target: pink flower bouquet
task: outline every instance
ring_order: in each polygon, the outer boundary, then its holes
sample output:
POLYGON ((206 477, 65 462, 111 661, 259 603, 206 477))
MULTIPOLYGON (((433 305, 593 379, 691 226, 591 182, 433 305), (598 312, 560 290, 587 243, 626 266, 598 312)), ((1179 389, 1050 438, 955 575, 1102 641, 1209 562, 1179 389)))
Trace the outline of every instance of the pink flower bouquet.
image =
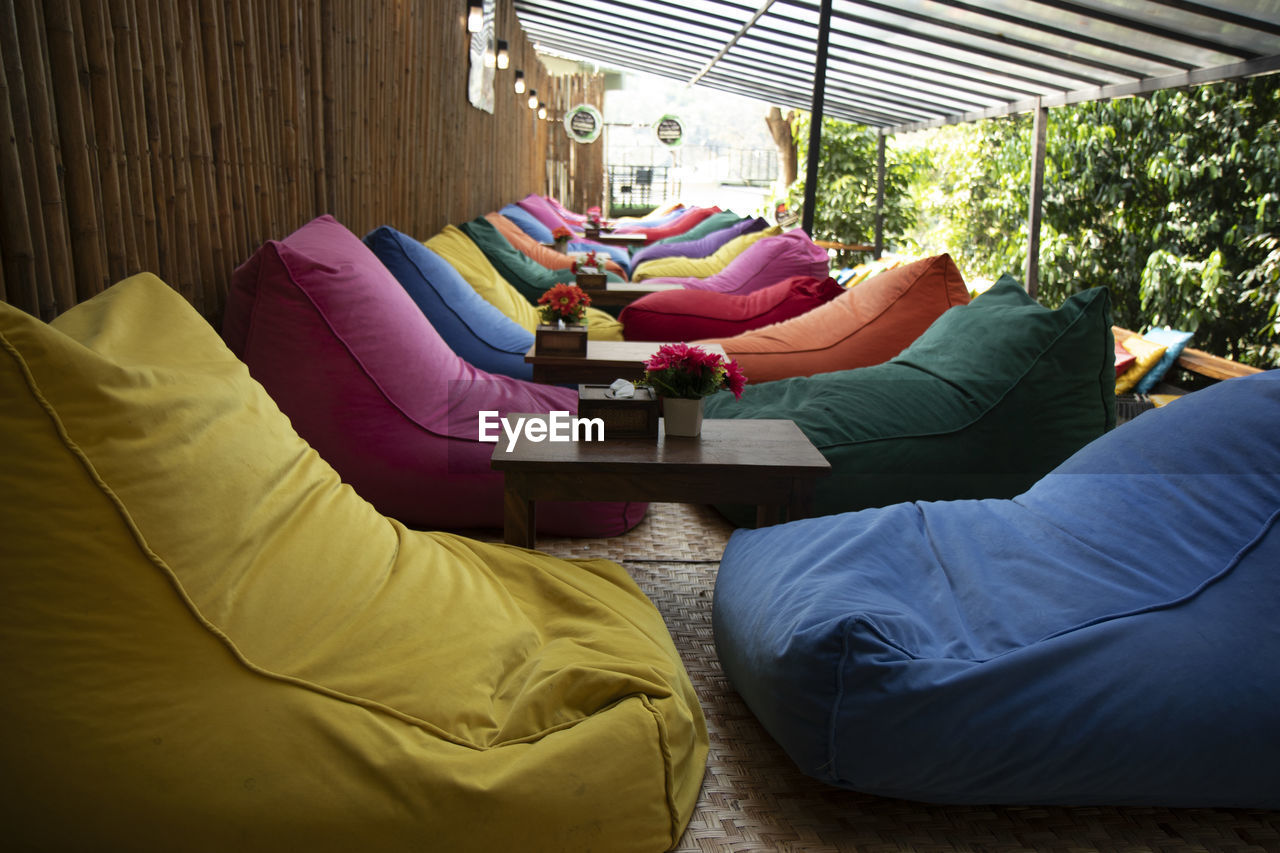
POLYGON ((645 364, 646 372, 642 384, 652 387, 662 396, 673 398, 697 399, 711 395, 721 390, 728 390, 740 400, 746 379, 736 361, 724 358, 695 345, 677 343, 663 345, 645 364))

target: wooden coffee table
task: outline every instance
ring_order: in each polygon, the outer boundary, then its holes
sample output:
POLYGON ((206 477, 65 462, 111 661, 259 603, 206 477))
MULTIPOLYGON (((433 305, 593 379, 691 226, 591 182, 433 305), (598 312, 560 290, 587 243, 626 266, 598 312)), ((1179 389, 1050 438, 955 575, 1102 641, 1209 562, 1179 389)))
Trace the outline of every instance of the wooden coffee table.
POLYGON ((661 501, 695 503, 744 503, 757 505, 757 523, 762 526, 775 522, 784 508, 789 519, 805 517, 811 510, 815 478, 830 472, 830 464, 791 420, 705 419, 700 438, 666 437, 661 430, 657 439, 617 439, 594 442, 531 442, 523 433, 510 450, 504 437, 495 448, 490 465, 504 474, 504 542, 534 548, 536 540, 536 502, 540 500, 585 501, 661 501))
MULTIPOLYGON (((533 366, 533 381, 546 384, 609 384, 619 377, 634 382, 644 375, 644 363, 664 344, 657 342, 598 341, 588 340, 586 356, 546 355, 535 355, 536 347, 531 347, 523 359, 533 366)), ((708 351, 727 358, 724 348, 718 344, 699 344, 708 351)))
POLYGON ((682 285, 674 283, 642 282, 609 282, 604 289, 585 289, 594 306, 627 306, 640 297, 659 292, 684 289, 682 285))

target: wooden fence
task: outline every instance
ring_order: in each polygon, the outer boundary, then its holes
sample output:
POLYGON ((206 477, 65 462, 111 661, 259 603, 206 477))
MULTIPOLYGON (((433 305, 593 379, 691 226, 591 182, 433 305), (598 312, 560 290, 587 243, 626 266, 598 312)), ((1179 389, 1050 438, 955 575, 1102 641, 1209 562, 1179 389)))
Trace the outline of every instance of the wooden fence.
POLYGON ((511 44, 511 69, 496 72, 494 114, 471 107, 467 97, 468 44, 461 0, 0 0, 0 126, 6 140, 0 153, 0 298, 46 320, 139 270, 155 272, 217 323, 232 271, 265 240, 281 238, 318 214, 330 213, 358 235, 384 223, 425 240, 447 224, 463 222, 531 193, 555 193, 574 210, 600 203, 603 186, 603 146, 571 143, 553 119, 576 102, 603 103, 600 75, 551 76, 539 62, 514 13, 513 0, 497 0, 497 35, 511 44), (549 107, 549 120, 539 120, 512 88, 516 68, 549 107))

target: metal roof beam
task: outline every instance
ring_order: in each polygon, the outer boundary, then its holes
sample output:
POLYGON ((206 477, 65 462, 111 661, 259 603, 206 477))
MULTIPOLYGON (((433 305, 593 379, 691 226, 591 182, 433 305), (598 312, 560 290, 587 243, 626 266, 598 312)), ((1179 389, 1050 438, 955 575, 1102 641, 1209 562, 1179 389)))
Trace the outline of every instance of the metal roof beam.
POLYGON ((694 85, 716 65, 737 43, 742 36, 755 25, 760 18, 768 11, 774 0, 763 0, 755 13, 707 63, 704 67, 697 72, 688 82, 690 86, 694 85))
MULTIPOLYGON (((1150 78, 1107 86, 1073 91, 1044 97, 1038 100, 1046 108, 1098 100, 1145 95, 1164 89, 1193 86, 1230 79, 1280 72, 1280 54, 1252 60, 1156 78, 1150 78)), ((1037 108, 1037 99, 1028 99, 987 109, 925 122, 898 125, 887 128, 885 132, 904 133, 934 128, 948 124, 969 122, 1026 112, 1037 108)))

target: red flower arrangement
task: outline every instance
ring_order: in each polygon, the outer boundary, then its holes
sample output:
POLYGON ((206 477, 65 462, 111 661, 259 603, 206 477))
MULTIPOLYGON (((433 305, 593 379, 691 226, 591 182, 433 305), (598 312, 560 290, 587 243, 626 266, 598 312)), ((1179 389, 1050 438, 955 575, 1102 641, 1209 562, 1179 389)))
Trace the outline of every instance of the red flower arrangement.
POLYGON ((562 226, 557 226, 552 232, 553 239, 557 246, 561 246, 566 243, 573 235, 571 231, 567 228, 562 226))
POLYGON ((695 345, 676 343, 664 345, 645 362, 646 372, 642 384, 652 387, 662 396, 676 398, 695 399, 709 396, 721 390, 728 390, 740 399, 747 380, 736 361, 724 358, 695 345))
POLYGON ((538 301, 541 319, 546 324, 555 326, 561 319, 567 324, 584 324, 587 308, 591 303, 590 297, 576 285, 559 283, 555 285, 542 294, 538 301))

